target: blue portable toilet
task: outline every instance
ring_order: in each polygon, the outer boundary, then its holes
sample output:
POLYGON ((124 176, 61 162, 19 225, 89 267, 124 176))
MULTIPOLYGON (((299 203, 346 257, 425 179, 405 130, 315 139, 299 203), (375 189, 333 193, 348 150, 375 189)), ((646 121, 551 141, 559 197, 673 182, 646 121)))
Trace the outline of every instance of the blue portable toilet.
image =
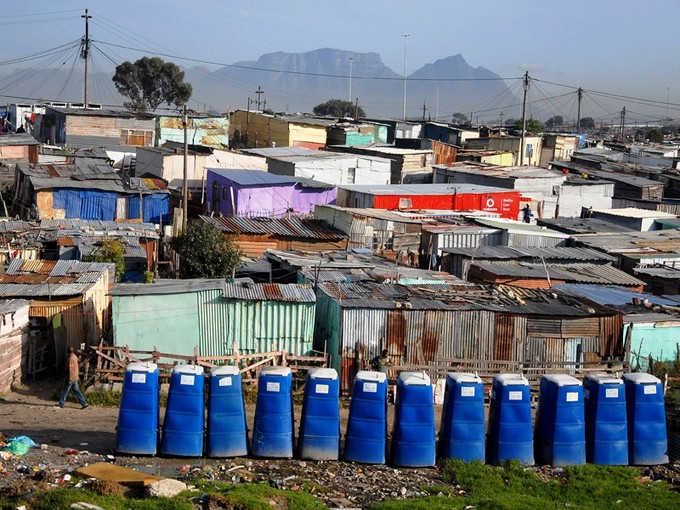
POLYGON ((292 395, 292 374, 290 368, 272 366, 261 369, 258 379, 258 391, 254 423, 252 443, 252 455, 260 457, 289 458, 293 457, 294 449, 294 421, 292 395))
POLYGON ((623 376, 625 386, 628 427, 628 440, 629 462, 634 465, 647 465, 664 464, 669 462, 665 407, 662 382, 651 374, 643 373, 630 373, 623 376))
POLYGON ((532 417, 529 381, 520 374, 496 374, 493 380, 491 392, 487 444, 487 461, 493 465, 509 459, 515 459, 524 464, 530 465, 534 463, 533 450, 532 417))
POLYGON ((169 391, 161 438, 161 454, 168 455, 194 457, 199 457, 203 455, 204 421, 205 414, 204 409, 204 368, 196 365, 176 365, 171 373, 169 391))
POLYGON ((436 438, 433 391, 429 376, 423 372, 402 372, 398 375, 392 445, 392 461, 394 465, 405 467, 423 467, 434 466, 436 459, 436 438))
POLYGON ((386 463, 387 443, 387 377, 385 373, 374 371, 359 371, 355 376, 345 437, 344 454, 344 460, 368 464, 382 464, 386 463))
POLYGON ((535 435, 535 454, 537 463, 547 465, 580 465, 585 463, 585 424, 583 390, 582 383, 574 377, 564 374, 549 374, 542 377, 540 383, 539 402, 536 416, 535 435))
POLYGON ((339 456, 340 438, 339 381, 337 371, 331 368, 312 368, 307 373, 300 424, 298 443, 298 454, 301 459, 322 460, 338 460, 339 456))
POLYGON ((627 417, 625 391, 623 380, 608 374, 588 374, 584 380, 584 396, 586 427, 586 460, 591 463, 603 465, 628 465, 627 417))
POLYGON ((453 458, 462 460, 467 462, 475 460, 485 461, 485 426, 484 389, 482 379, 473 373, 447 373, 439 436, 439 455, 445 459, 453 458))
POLYGON ((209 383, 207 434, 207 456, 212 457, 231 457, 246 456, 248 452, 247 430, 245 408, 243 397, 240 370, 235 366, 220 366, 211 368, 209 383))
POLYGON ((156 455, 158 446, 159 418, 159 373, 156 363, 130 363, 126 368, 123 384, 116 435, 116 452, 122 454, 145 455, 156 455))

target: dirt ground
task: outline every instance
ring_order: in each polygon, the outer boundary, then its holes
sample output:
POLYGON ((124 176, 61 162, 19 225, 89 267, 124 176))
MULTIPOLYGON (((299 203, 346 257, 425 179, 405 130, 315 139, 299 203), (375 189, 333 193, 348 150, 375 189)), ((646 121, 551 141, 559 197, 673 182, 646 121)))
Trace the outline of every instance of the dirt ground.
MULTIPOLYGON (((265 482, 275 487, 296 490, 312 490, 331 507, 362 507, 380 499, 419 497, 422 487, 445 484, 436 468, 412 469, 396 469, 383 465, 373 466, 342 462, 303 461, 295 460, 238 458, 234 459, 172 458, 144 456, 116 456, 115 451, 118 409, 90 406, 82 411, 79 404, 68 401, 64 409, 55 406, 54 393, 60 384, 56 382, 37 384, 0 396, 0 433, 6 437, 28 436, 42 447, 33 448, 22 458, 0 461, 0 490, 9 488, 14 484, 34 481, 54 486, 64 484, 64 477, 80 466, 96 462, 107 461, 160 476, 188 480, 198 477, 223 480, 234 483, 265 482)), ((249 403, 246 407, 249 430, 252 430, 255 406, 249 403)), ((345 430, 349 405, 347 401, 341 410, 341 430, 345 430)), ((394 406, 390 405, 388 415, 389 430, 391 430, 394 406)), ((295 406, 296 426, 302 408, 295 406)), ((437 408, 436 423, 440 418, 440 408, 437 408)), ((78 483, 74 477, 68 484, 78 483)), ((161 421, 165 411, 161 409, 161 421)))
MULTIPOLYGON (((271 459, 237 458, 233 459, 171 458, 156 456, 115 456, 116 428, 119 409, 90 406, 82 411, 79 404, 68 402, 65 409, 55 407, 54 394, 59 385, 57 381, 32 385, 0 396, 0 437, 27 436, 41 446, 30 450, 25 456, 6 460, 0 459, 0 495, 21 488, 21 492, 30 492, 33 486, 43 488, 70 486, 89 482, 68 476, 80 466, 105 461, 161 476, 190 482, 197 478, 225 481, 231 483, 263 482, 277 488, 310 491, 331 507, 346 508, 360 508, 387 498, 417 498, 430 490, 456 496, 462 491, 443 480, 437 468, 395 468, 384 465, 362 465, 341 461, 332 462, 271 459)), ((642 470, 645 475, 680 485, 680 462, 642 470)), ((545 480, 554 477, 559 470, 544 466, 534 468, 545 480)), ((341 430, 345 430, 349 405, 347 400, 341 411, 341 430)), ((249 430, 252 430, 255 405, 246 405, 249 430)), ((388 430, 392 427, 394 405, 389 405, 388 430)), ((436 406, 435 424, 439 424, 442 407, 436 406)), ((301 409, 296 405, 295 416, 299 417, 301 409)), ((166 411, 161 409, 161 419, 166 411)))

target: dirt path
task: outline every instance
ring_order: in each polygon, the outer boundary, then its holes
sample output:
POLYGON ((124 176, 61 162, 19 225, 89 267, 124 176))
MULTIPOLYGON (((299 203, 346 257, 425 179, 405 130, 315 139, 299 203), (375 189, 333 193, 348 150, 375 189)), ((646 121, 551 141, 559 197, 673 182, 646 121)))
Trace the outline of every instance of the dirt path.
MULTIPOLYGON (((91 406, 81 411, 79 404, 69 402, 64 410, 55 406, 54 393, 60 383, 56 383, 36 385, 0 396, 0 433, 7 437, 26 435, 43 447, 31 449, 24 457, 0 462, 0 490, 6 490, 18 484, 40 483, 44 486, 60 486, 64 475, 85 464, 108 460, 120 465, 167 477, 190 480, 195 477, 224 480, 234 483, 263 482, 279 488, 298 490, 312 486, 316 494, 331 506, 346 507, 360 507, 385 498, 407 498, 421 495, 423 487, 444 484, 437 469, 397 469, 386 466, 367 466, 344 462, 324 462, 289 460, 269 460, 245 458, 225 459, 114 456, 118 409, 91 406)), ((255 405, 246 405, 249 430, 252 430, 255 405)), ((349 405, 344 405, 341 411, 341 430, 345 430, 349 405)), ((388 414, 391 427, 394 406, 390 405, 388 414)), ((297 426, 301 408, 296 406, 295 413, 297 426)), ((161 409, 161 420, 166 410, 161 409)), ((77 483, 75 478, 69 483, 77 483)))

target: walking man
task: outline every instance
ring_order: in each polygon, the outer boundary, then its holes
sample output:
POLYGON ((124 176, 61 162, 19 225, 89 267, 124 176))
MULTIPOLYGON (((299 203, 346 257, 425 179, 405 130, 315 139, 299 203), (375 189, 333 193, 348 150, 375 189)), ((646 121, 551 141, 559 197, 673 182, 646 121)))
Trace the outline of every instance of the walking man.
POLYGON ((81 405, 81 409, 87 408, 88 404, 79 388, 79 373, 78 358, 73 347, 68 347, 68 357, 66 366, 67 370, 67 374, 66 379, 62 388, 61 394, 59 402, 59 407, 64 408, 66 399, 72 388, 81 405))

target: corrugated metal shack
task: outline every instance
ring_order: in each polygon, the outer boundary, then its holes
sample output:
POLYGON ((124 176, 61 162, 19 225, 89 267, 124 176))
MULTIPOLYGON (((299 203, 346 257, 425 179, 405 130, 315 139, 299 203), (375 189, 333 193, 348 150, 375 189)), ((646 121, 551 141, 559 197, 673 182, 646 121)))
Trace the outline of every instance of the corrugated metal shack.
POLYGON ((579 234, 572 236, 572 245, 578 247, 589 247, 618 257, 618 267, 627 272, 632 272, 634 268, 660 265, 673 267, 680 265, 680 230, 657 230, 642 232, 630 231, 621 233, 579 234))
POLYGON ((486 360, 503 360, 525 362, 560 362, 599 361, 604 358, 619 357, 624 355, 621 340, 622 320, 619 312, 593 305, 584 306, 579 300, 558 296, 551 292, 503 287, 440 285, 404 285, 359 282, 355 283, 319 283, 317 291, 317 313, 314 339, 317 351, 325 346, 332 357, 332 366, 342 374, 342 390, 348 392, 356 371, 365 367, 368 361, 385 347, 398 365, 427 365, 443 359, 486 360))
POLYGON ((272 349, 286 349, 290 354, 307 355, 312 349, 316 297, 309 286, 295 285, 240 283, 229 284, 218 280, 172 280, 143 285, 133 284, 119 284, 112 290, 113 308, 114 344, 140 350, 152 350, 156 348, 162 352, 187 355, 193 355, 196 345, 201 356, 219 356, 233 354, 235 346, 242 353, 266 352, 272 349))
POLYGON ((8 133, 0 136, 0 162, 7 163, 18 161, 26 161, 30 163, 37 164, 39 159, 38 153, 40 143, 29 134, 25 133, 8 133))
POLYGON ((30 347, 28 330, 29 322, 29 301, 20 299, 0 300, 0 393, 10 392, 12 386, 21 382, 27 373, 28 351, 30 347))
POLYGON ((467 279, 468 269, 472 263, 482 261, 490 261, 512 263, 518 263, 522 261, 533 262, 543 260, 547 263, 570 263, 611 264, 616 262, 617 258, 593 249, 564 247, 552 248, 488 246, 474 248, 446 248, 442 250, 441 270, 448 272, 460 278, 467 279))
POLYGON ((569 239, 568 235, 543 227, 510 220, 483 218, 477 217, 465 223, 459 222, 455 224, 449 220, 444 220, 436 225, 422 226, 421 251, 429 258, 429 268, 438 268, 444 249, 451 248, 464 248, 497 247, 501 246, 518 247, 551 248, 567 246, 569 239))
POLYGON ((637 231, 642 231, 659 230, 661 227, 656 220, 667 220, 676 218, 675 214, 668 213, 646 209, 631 208, 607 209, 591 208, 583 211, 582 217, 591 217, 603 219, 609 222, 631 228, 637 231))
POLYGON ((391 184, 401 184, 428 183, 432 182, 432 174, 433 154, 432 150, 426 149, 419 149, 401 148, 390 145, 376 145, 362 146, 340 145, 329 145, 326 150, 337 152, 346 152, 373 156, 390 159, 391 161, 391 184))
MULTIPOLYGON (((189 115, 187 121, 187 129, 190 134, 189 144, 198 145, 219 149, 225 149, 229 147, 229 118, 225 116, 193 116, 189 115)), ((161 146, 168 141, 183 143, 185 134, 184 131, 183 120, 181 116, 167 116, 161 115, 156 117, 157 145, 161 146)))
POLYGON ((561 264, 534 262, 509 263, 486 261, 474 261, 470 266, 468 273, 468 281, 480 284, 502 284, 515 287, 549 289, 553 284, 564 283, 578 283, 612 285, 619 285, 634 291, 642 291, 644 287, 644 282, 624 272, 609 265, 583 264, 584 263, 561 264))
POLYGON ((141 178, 136 181, 126 181, 110 166, 97 161, 85 160, 72 165, 30 165, 26 163, 16 164, 15 189, 15 211, 23 217, 31 216, 40 219, 54 219, 71 218, 94 220, 114 221, 142 219, 146 222, 168 224, 170 196, 164 180, 152 178, 141 178))
POLYGON ((0 278, 0 299, 21 298, 30 300, 29 314, 34 335, 40 337, 51 353, 51 366, 61 369, 63 358, 67 347, 79 348, 81 343, 90 344, 97 343, 110 327, 110 314, 108 292, 114 280, 114 265, 109 263, 94 263, 69 260, 57 261, 12 259, 4 274, 0 278))
POLYGON ((153 115, 144 113, 134 113, 123 110, 110 110, 104 109, 46 106, 44 114, 36 116, 36 136, 41 142, 56 145, 62 145, 72 148, 102 147, 123 152, 134 152, 136 146, 154 146, 156 120, 153 115))
POLYGON ((347 246, 347 235, 322 220, 292 216, 288 218, 274 218, 264 217, 252 218, 200 216, 201 221, 212 224, 242 250, 247 256, 262 257, 268 249, 285 250, 298 250, 312 252, 317 252, 333 250, 344 250, 347 246))
POLYGON ((603 306, 619 310, 623 315, 624 324, 623 337, 629 344, 627 349, 630 353, 630 365, 633 370, 649 371, 651 362, 674 362, 680 347, 680 314, 680 301, 677 296, 656 296, 651 294, 634 292, 620 287, 577 284, 561 284, 555 286, 555 290, 562 294, 588 300, 603 306))

